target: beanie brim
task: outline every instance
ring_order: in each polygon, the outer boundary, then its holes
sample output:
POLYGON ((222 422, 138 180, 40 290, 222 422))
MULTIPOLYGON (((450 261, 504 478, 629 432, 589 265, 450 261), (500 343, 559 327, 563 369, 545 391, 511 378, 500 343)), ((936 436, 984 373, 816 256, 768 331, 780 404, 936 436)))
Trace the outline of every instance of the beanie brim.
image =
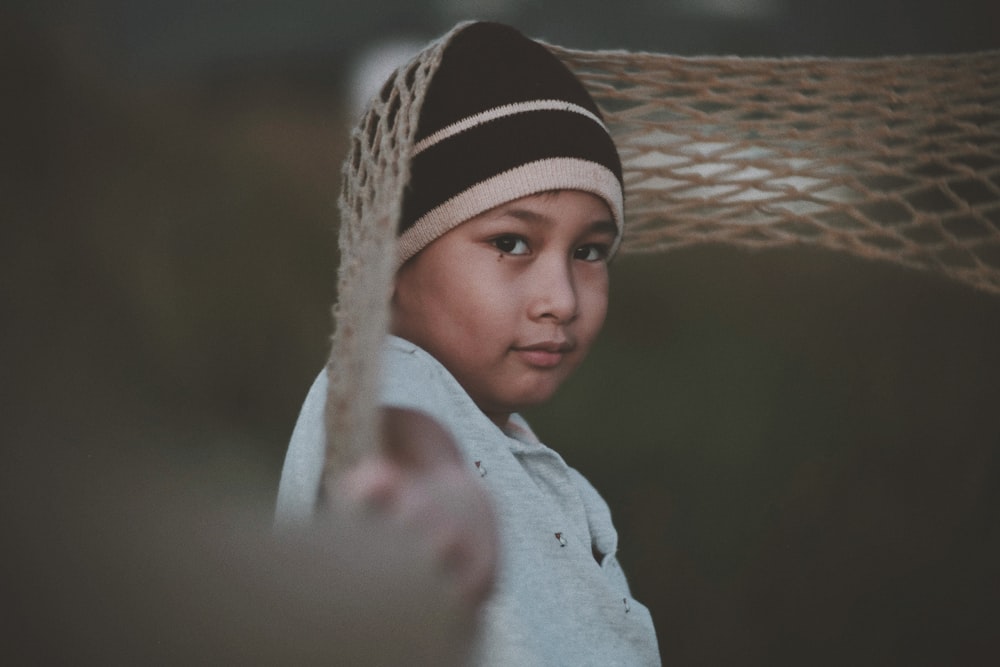
POLYGON ((619 233, 611 250, 613 256, 621 239, 624 219, 622 187, 617 175, 602 164, 583 159, 554 157, 543 159, 519 166, 479 182, 446 201, 422 216, 398 238, 397 266, 401 265, 430 243, 467 220, 508 202, 528 196, 556 190, 575 190, 587 192, 601 198, 607 205, 619 233))

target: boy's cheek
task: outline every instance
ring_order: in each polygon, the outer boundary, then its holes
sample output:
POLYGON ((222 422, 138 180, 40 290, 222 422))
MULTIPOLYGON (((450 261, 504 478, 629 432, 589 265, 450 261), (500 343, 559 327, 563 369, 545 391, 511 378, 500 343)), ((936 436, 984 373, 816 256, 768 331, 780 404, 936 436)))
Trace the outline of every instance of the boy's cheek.
POLYGON ((579 295, 581 302, 597 323, 598 330, 602 327, 609 305, 609 284, 606 265, 597 275, 588 276, 585 280, 580 280, 579 295))

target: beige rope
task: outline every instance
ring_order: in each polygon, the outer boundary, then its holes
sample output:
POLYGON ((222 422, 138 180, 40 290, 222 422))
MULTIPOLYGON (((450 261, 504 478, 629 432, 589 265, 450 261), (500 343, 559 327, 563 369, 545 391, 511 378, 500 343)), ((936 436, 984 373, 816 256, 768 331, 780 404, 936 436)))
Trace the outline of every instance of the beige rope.
POLYGON ((552 47, 584 81, 605 112, 621 152, 626 174, 627 235, 624 252, 652 252, 711 242, 755 248, 809 244, 915 268, 930 269, 980 289, 1000 293, 1000 52, 939 56, 862 59, 803 59, 685 58, 665 55, 574 51, 552 47))

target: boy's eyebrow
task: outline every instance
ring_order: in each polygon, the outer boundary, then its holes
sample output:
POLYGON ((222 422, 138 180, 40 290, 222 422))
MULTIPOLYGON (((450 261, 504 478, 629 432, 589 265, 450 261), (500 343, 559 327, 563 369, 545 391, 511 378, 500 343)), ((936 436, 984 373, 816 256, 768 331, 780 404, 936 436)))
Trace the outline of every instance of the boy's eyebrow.
MULTIPOLYGON (((534 223, 553 223, 553 221, 549 216, 532 210, 513 207, 503 210, 503 214, 525 222, 534 223)), ((614 236, 618 236, 618 226, 610 219, 606 219, 595 220, 589 227, 587 233, 604 233, 614 236)))
POLYGON ((612 220, 604 219, 592 223, 589 231, 592 233, 605 233, 613 237, 617 236, 619 232, 617 225, 612 220))

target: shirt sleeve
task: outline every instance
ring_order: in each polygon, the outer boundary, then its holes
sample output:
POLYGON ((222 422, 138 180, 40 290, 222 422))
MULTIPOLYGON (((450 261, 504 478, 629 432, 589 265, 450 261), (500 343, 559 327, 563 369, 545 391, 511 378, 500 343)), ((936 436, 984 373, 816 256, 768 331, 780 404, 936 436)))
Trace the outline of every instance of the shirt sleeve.
POLYGON ((291 437, 284 461, 280 479, 275 512, 275 525, 286 525, 304 522, 312 516, 315 508, 325 456, 326 432, 324 414, 328 383, 326 369, 322 369, 313 383, 305 399, 291 437))

